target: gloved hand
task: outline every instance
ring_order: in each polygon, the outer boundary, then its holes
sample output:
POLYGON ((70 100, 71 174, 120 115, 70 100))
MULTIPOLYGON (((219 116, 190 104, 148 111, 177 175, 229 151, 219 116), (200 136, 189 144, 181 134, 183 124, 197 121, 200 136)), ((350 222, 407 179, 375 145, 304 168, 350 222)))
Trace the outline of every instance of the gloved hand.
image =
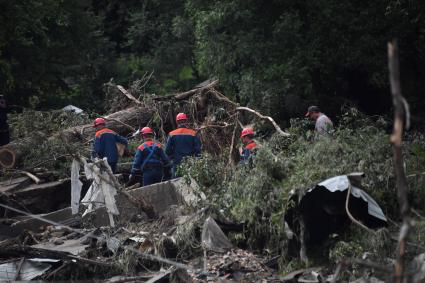
POLYGON ((126 187, 130 186, 136 183, 137 183, 137 178, 134 174, 130 174, 129 177, 129 179, 127 183, 126 182, 126 187))

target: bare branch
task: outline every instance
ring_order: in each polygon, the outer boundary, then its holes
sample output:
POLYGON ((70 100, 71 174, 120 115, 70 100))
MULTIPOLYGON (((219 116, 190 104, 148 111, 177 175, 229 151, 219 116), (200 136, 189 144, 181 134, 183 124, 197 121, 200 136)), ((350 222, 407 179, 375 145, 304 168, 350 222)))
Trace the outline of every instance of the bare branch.
POLYGON ((239 111, 247 111, 252 113, 259 117, 259 118, 267 120, 271 122, 275 128, 277 132, 279 132, 281 135, 289 137, 291 135, 288 133, 284 132, 274 120, 274 119, 268 116, 265 116, 258 112, 250 108, 246 107, 237 107, 236 110, 239 111))
POLYGON ((122 93, 129 99, 134 102, 138 105, 143 106, 144 104, 133 96, 133 95, 128 92, 123 86, 119 85, 117 85, 117 87, 121 92, 122 93))
POLYGON ((209 89, 214 87, 218 84, 218 80, 216 80, 204 86, 190 90, 185 92, 174 94, 167 95, 163 96, 154 97, 153 100, 159 101, 171 99, 179 100, 183 100, 188 98, 194 95, 199 92, 201 92, 206 89, 209 89))
POLYGON ((400 230, 397 248, 397 256, 395 266, 395 282, 400 283, 402 282, 405 274, 404 261, 405 251, 407 239, 412 225, 409 214, 410 210, 407 195, 408 186, 403 164, 404 164, 402 152, 402 138, 405 125, 407 109, 407 103, 401 93, 400 74, 398 52, 397 42, 394 40, 388 44, 389 75, 394 107, 395 107, 394 118, 394 126, 390 141, 393 146, 394 162, 397 189, 397 193, 400 210, 403 219, 403 223, 400 230))
POLYGON ((198 128, 193 129, 196 131, 199 131, 210 128, 226 128, 233 125, 234 124, 228 124, 230 123, 223 122, 223 125, 212 124, 210 125, 204 125, 198 128))
POLYGON ((130 129, 134 132, 137 130, 133 127, 123 122, 113 118, 104 118, 108 121, 114 121, 130 129))
POLYGON ((348 216, 352 222, 369 232, 375 234, 376 234, 375 231, 369 228, 353 217, 349 210, 349 200, 351 195, 352 187, 351 183, 349 181, 349 186, 346 199, 345 206, 346 211, 348 216))

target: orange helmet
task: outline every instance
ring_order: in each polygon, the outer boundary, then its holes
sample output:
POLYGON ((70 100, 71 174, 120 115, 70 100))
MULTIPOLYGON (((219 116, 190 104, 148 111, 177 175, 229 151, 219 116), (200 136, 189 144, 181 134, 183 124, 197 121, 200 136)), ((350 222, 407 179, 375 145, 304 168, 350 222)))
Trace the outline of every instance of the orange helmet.
POLYGON ((244 128, 241 133, 241 138, 242 138, 248 135, 254 135, 254 130, 251 128, 244 128))
POLYGON ((184 113, 178 113, 176 117, 176 120, 177 122, 183 120, 187 120, 188 118, 186 114, 184 113))
POLYGON ((104 125, 105 123, 105 119, 101 118, 96 118, 94 122, 93 127, 95 127, 102 124, 104 125))
POLYGON ((149 127, 145 127, 141 129, 141 135, 149 134, 153 134, 153 130, 149 127))

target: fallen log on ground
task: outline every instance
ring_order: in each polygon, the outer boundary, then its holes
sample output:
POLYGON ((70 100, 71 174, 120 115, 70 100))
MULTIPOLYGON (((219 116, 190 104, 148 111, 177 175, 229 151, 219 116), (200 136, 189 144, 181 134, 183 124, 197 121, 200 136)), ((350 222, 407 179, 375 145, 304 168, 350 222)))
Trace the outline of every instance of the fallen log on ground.
MULTIPOLYGON (((107 127, 112 130, 122 135, 126 135, 132 131, 140 126, 143 126, 147 124, 151 118, 153 113, 152 110, 145 107, 132 107, 111 114, 104 117, 107 122, 107 127)), ((60 133, 68 140, 73 141, 85 141, 89 140, 93 138, 95 134, 95 130, 92 126, 92 124, 83 125, 69 128, 60 133)))
POLYGON ((26 152, 27 152, 31 149, 28 146, 30 139, 26 138, 24 139, 16 140, 0 148, 0 166, 7 169, 14 168, 22 159, 26 152))
MULTIPOLYGON (((145 107, 132 107, 111 114, 104 117, 107 122, 107 127, 122 135, 126 135, 132 132, 140 126, 146 125, 152 117, 153 111, 145 107)), ((0 166, 4 168, 13 168, 19 165, 22 160, 22 157, 31 149, 29 145, 34 144, 34 141, 29 138, 16 140, 7 145, 0 148, 0 166)), ((68 128, 49 137, 53 139, 62 137, 67 142, 86 142, 94 138, 95 130, 92 126, 92 124, 87 124, 68 128)))

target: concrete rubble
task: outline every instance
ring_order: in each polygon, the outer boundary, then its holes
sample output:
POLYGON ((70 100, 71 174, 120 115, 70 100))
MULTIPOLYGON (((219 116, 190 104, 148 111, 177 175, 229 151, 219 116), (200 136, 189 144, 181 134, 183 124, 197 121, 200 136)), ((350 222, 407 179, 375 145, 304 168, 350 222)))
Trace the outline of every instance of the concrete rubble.
MULTIPOLYGON (((122 188, 103 161, 91 163, 73 160, 70 179, 42 182, 35 185, 30 178, 21 177, 0 183, 1 200, 0 213, 5 216, 0 220, 0 281, 27 280, 61 281, 80 280, 99 280, 108 282, 329 282, 330 274, 321 268, 313 268, 292 272, 283 276, 276 271, 278 257, 260 255, 237 247, 228 237, 228 224, 217 218, 209 209, 206 198, 194 180, 179 178, 140 188, 122 188), (146 213, 146 203, 152 211, 151 215, 146 213), (83 172, 80 176, 80 167, 83 172)), ((415 268, 421 272, 417 277, 423 279, 423 258, 417 258, 415 268)), ((243 224, 235 224, 239 232, 243 230, 243 224)), ((318 185, 332 187, 324 183, 318 185)))

